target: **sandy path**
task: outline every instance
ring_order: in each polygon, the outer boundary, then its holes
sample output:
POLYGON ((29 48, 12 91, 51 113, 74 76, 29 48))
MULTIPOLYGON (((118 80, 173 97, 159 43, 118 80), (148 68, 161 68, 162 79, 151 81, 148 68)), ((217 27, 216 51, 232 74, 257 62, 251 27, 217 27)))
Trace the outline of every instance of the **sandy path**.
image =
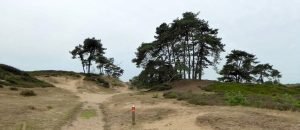
MULTIPOLYGON (((45 79, 43 80, 47 80, 53 84, 57 87, 67 90, 74 93, 75 95, 79 97, 81 102, 83 103, 82 110, 87 109, 97 110, 96 111, 96 116, 86 119, 87 118, 82 118, 80 114, 77 115, 76 120, 62 127, 62 130, 103 130, 103 125, 104 127, 105 123, 103 120, 103 113, 99 107, 99 105, 113 96, 121 93, 125 93, 129 92, 128 90, 124 88, 122 89, 118 89, 118 91, 113 93, 101 92, 90 92, 80 91, 78 88, 87 86, 86 81, 85 83, 82 76, 80 79, 75 79, 63 77, 50 77, 52 78, 45 79)), ((87 87, 91 87, 98 88, 94 85, 90 86, 87 87)))

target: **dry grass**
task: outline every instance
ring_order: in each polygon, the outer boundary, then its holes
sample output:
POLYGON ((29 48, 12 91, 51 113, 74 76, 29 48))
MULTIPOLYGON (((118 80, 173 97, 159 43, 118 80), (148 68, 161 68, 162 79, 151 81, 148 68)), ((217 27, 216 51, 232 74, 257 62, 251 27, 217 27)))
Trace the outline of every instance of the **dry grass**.
POLYGON ((247 130, 260 129, 266 129, 281 130, 285 129, 290 130, 295 129, 293 130, 300 129, 300 126, 298 121, 288 118, 275 116, 265 113, 250 111, 242 111, 244 112, 236 111, 230 111, 230 114, 223 112, 213 112, 205 114, 198 116, 196 120, 196 124, 200 126, 208 126, 213 129, 220 129, 225 130, 230 129, 237 130, 244 129, 242 130, 249 129, 247 130))
POLYGON ((112 98, 110 102, 107 102, 100 106, 100 109, 102 109, 105 116, 104 120, 106 123, 104 127, 105 130, 110 130, 110 129, 114 130, 123 129, 141 129, 143 123, 147 123, 161 120, 176 112, 175 108, 161 108, 159 105, 163 103, 159 97, 163 97, 162 96, 158 96, 158 98, 152 98, 154 93, 128 93, 130 94, 125 94, 117 95, 112 98), (134 104, 136 107, 136 125, 132 127, 131 116, 132 118, 131 111, 131 106, 134 104))
MULTIPOLYGON (((26 129, 38 130, 43 129, 60 129, 60 127, 73 117, 74 113, 80 108, 80 104, 78 100, 78 97, 74 96, 69 92, 58 88, 30 88, 37 93, 37 96, 29 97, 24 97, 20 95, 18 91, 10 91, 7 87, 0 90, 0 128, 5 130, 16 129, 21 129, 22 127, 26 127, 26 129)), ((26 90, 26 88, 20 88, 20 90, 26 90)))

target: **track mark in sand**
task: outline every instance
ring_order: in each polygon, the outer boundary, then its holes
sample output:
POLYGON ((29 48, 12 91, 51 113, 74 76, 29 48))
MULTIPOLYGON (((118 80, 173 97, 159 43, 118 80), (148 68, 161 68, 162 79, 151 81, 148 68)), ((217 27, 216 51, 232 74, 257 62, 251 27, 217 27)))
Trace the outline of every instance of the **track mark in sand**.
MULTIPOLYGON (((104 116, 102 110, 99 108, 100 104, 107 100, 113 96, 121 93, 126 91, 122 91, 113 93, 97 92, 98 93, 87 92, 83 91, 85 92, 79 91, 78 87, 79 88, 86 87, 85 81, 83 80, 83 76, 79 79, 58 78, 53 79, 57 82, 53 83, 56 87, 58 87, 67 90, 74 93, 74 94, 80 98, 80 100, 83 104, 81 112, 76 115, 76 119, 72 122, 62 127, 62 130, 93 130, 97 129, 98 130, 102 130, 105 123, 103 119, 104 116), (86 111, 86 110, 90 110, 90 112, 86 113, 82 113, 86 111), (87 118, 83 117, 85 116, 90 116, 87 118)), ((93 86, 87 86, 97 88, 95 85, 93 86)))

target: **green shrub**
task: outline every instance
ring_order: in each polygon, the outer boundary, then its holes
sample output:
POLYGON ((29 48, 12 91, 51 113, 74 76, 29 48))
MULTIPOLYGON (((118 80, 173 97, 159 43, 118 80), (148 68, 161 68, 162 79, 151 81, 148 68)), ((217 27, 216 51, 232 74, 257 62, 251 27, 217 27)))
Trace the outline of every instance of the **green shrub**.
POLYGON ((25 96, 36 96, 36 93, 32 90, 22 90, 20 93, 20 95, 25 96))
POLYGON ((154 93, 156 94, 153 94, 152 98, 158 98, 159 97, 158 93, 154 93))
POLYGON ((166 92, 162 95, 166 98, 177 98, 177 93, 175 92, 170 92, 172 91, 168 92, 166 92))
POLYGON ((227 103, 229 103, 231 105, 245 105, 247 104, 247 100, 245 96, 239 91, 237 92, 227 92, 225 95, 225 96, 227 103))
POLYGON ((18 88, 14 87, 10 87, 9 89, 13 91, 18 91, 18 88))
POLYGON ((184 100, 189 99, 194 96, 193 95, 191 92, 186 92, 184 93, 178 93, 177 96, 177 100, 184 100))

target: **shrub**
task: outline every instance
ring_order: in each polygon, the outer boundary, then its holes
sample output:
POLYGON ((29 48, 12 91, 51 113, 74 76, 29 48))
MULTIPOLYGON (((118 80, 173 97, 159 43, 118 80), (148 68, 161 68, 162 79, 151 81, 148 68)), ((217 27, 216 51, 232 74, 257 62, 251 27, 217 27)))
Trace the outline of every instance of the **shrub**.
POLYGON ((156 94, 153 94, 152 98, 158 98, 159 97, 158 93, 154 93, 156 94))
POLYGON ((237 92, 227 92, 225 95, 225 97, 227 101, 230 105, 245 105, 247 104, 247 100, 245 96, 239 91, 237 92))
POLYGON ((36 93, 32 90, 24 90, 20 92, 20 95, 25 96, 36 96, 36 93))
POLYGON ((166 92, 162 95, 166 98, 177 98, 177 93, 175 92, 166 92))
POLYGON ((10 90, 14 91, 18 91, 18 88, 14 87, 10 87, 10 90))

